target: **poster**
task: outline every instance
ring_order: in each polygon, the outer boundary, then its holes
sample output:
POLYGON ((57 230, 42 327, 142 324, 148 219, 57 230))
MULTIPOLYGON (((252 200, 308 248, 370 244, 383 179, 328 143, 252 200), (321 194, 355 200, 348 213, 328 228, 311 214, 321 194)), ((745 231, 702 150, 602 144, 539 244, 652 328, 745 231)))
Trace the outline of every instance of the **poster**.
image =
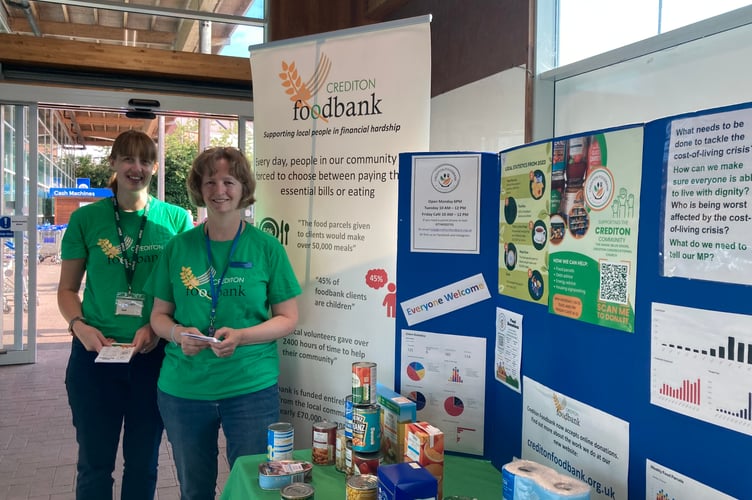
POLYGON ((529 378, 523 377, 523 390, 522 458, 549 466, 586 483, 591 487, 591 500, 628 500, 629 423, 552 390, 529 378))
POLYGON ((407 330, 402 330, 401 376, 401 393, 417 403, 417 421, 426 421, 443 431, 446 450, 483 456, 485 400, 485 364, 486 338, 407 330))
POLYGON ((523 319, 522 315, 502 308, 496 308, 496 323, 495 368, 495 379, 516 392, 521 392, 521 371, 523 319))
POLYGON ((752 281, 752 258, 749 253, 752 242, 752 219, 749 202, 752 197, 752 148, 749 141, 752 136, 752 108, 673 120, 670 125, 670 134, 666 140, 668 153, 665 168, 666 185, 665 192, 663 237, 663 275, 749 285, 752 281))
POLYGON ((648 459, 646 463, 646 499, 667 500, 693 500, 702 499, 725 500, 733 500, 734 498, 669 468, 648 459))
POLYGON ((554 156, 566 158, 559 211, 551 216, 550 226, 549 269, 550 283, 549 312, 601 326, 629 332, 634 332, 634 307, 635 303, 637 250, 642 162, 643 127, 633 127, 614 131, 570 138, 565 141, 555 141, 554 156))
POLYGON ((533 302, 548 304, 548 243, 550 238, 549 223, 551 211, 551 142, 546 142, 505 152, 501 156, 501 188, 499 234, 499 293, 505 295, 533 302))
POLYGON ((480 155, 453 155, 445 154, 436 156, 414 156, 412 168, 411 215, 411 252, 419 252, 480 254, 480 179, 481 159, 480 155))
POLYGON ((699 309, 662 303, 653 303, 651 322, 651 403, 686 416, 707 422, 748 435, 752 434, 752 316, 699 309))
POLYGON ((254 101, 254 166, 257 178, 255 222, 263 230, 277 237, 286 249, 304 293, 298 298, 300 320, 294 333, 279 342, 280 363, 281 419, 295 424, 296 448, 310 447, 311 423, 323 419, 344 424, 345 398, 352 393, 352 362, 364 361, 377 363, 377 380, 390 387, 394 385, 396 294, 396 238, 399 152, 428 148, 430 95, 430 18, 416 18, 269 44, 251 48, 254 101))

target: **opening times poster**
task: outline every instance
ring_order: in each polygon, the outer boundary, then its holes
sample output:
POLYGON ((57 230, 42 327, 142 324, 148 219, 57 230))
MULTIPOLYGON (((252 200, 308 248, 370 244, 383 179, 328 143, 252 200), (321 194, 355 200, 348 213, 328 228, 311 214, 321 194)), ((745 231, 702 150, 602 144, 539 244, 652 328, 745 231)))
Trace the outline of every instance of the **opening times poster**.
POLYGON ((524 300, 546 304, 548 300, 548 243, 550 238, 549 223, 549 215, 551 211, 551 189, 550 185, 551 165, 551 142, 546 142, 505 152, 501 156, 501 189, 499 235, 499 293, 524 300))
POLYGON ((549 258, 549 312, 601 326, 629 332, 634 332, 634 314, 640 190, 642 165, 643 127, 639 126, 591 135, 584 135, 554 142, 553 148, 552 199, 559 199, 558 206, 554 205, 550 221, 549 258), (558 191, 560 195, 554 196, 553 191, 558 191))
POLYGON ((670 125, 670 134, 667 138, 667 151, 663 238, 663 275, 690 278, 747 285, 752 283, 752 259, 749 252, 752 247, 752 217, 749 204, 752 182, 752 109, 742 109, 733 111, 673 120, 670 125))

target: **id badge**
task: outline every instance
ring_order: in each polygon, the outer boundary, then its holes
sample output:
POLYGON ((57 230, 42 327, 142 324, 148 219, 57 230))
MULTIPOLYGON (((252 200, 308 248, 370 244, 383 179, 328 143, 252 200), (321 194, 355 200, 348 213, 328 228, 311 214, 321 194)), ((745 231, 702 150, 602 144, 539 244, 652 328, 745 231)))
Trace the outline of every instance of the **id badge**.
POLYGON ((117 293, 116 300, 115 315, 136 316, 140 317, 142 314, 142 310, 144 305, 145 297, 143 294, 138 294, 123 292, 117 293))

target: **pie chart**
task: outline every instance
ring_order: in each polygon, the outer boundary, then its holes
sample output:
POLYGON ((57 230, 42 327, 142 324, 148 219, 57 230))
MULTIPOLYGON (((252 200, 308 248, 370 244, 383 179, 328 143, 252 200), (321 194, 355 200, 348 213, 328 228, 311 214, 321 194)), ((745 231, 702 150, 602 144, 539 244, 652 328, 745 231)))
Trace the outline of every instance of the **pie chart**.
POLYGON ((414 381, 419 381, 423 379, 425 375, 425 367, 419 362, 415 361, 410 363, 407 367, 407 374, 410 379, 414 381))
POLYGON ((417 391, 413 391, 408 394, 408 398, 416 403, 416 411, 420 411, 424 408, 426 404, 426 400, 425 396, 421 393, 417 391))
POLYGON ((462 414, 464 410, 464 405, 461 399, 454 396, 449 396, 444 402, 444 408, 447 413, 452 416, 456 417, 462 414))

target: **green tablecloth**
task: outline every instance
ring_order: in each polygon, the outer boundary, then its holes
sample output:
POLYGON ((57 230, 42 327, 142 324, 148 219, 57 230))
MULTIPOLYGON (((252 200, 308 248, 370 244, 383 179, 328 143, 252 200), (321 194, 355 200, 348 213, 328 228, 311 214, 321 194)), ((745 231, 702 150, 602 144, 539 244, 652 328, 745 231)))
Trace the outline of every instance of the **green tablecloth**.
MULTIPOLYGON (((474 497, 480 500, 500 500, 502 496, 502 482, 501 473, 490 462, 485 460, 451 455, 446 455, 444 465, 444 496, 459 495, 474 497)), ((258 485, 258 465, 266 460, 266 454, 238 457, 231 471, 222 493, 221 500, 253 500, 257 499, 280 500, 280 490, 263 490, 258 485)), ((314 465, 312 479, 316 500, 345 500, 345 475, 332 466, 314 465)), ((311 450, 294 451, 294 459, 311 461, 311 450)))

